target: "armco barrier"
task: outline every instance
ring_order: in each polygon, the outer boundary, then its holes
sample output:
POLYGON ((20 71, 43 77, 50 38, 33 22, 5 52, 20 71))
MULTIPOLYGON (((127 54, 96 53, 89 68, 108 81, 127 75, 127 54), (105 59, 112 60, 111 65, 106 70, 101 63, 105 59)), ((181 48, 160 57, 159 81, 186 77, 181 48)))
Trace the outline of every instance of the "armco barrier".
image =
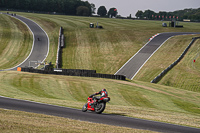
POLYGON ((89 77, 104 78, 112 79, 121 80, 126 80, 126 77, 122 75, 118 75, 106 74, 96 73, 96 70, 92 70, 76 69, 60 69, 56 70, 50 69, 47 70, 35 69, 31 67, 23 67, 22 66, 21 71, 26 72, 36 73, 45 74, 63 75, 72 76, 78 76, 89 77))
POLYGON ((63 29, 61 26, 59 32, 58 44, 57 53, 56 62, 56 66, 57 70, 59 68, 61 68, 62 64, 62 48, 64 48, 64 40, 63 29))
POLYGON ((178 59, 167 68, 163 71, 156 77, 150 82, 152 83, 158 83, 171 69, 181 61, 182 58, 183 60, 183 58, 189 49, 196 40, 196 39, 200 39, 200 37, 196 37, 191 39, 193 40, 191 42, 181 55, 178 59))
POLYGON ((61 41, 60 39, 61 43, 60 41, 60 47, 63 48, 65 47, 64 39, 65 41, 64 36, 64 34, 61 35, 61 41))

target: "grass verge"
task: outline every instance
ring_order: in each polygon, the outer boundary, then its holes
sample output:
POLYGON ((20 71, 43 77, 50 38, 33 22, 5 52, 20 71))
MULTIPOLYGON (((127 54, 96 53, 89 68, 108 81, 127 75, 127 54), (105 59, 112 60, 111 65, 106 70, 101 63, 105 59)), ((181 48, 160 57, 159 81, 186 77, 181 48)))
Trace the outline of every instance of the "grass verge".
POLYGON ((1 95, 8 97, 27 100, 51 104, 70 107, 81 109, 85 102, 87 97, 91 94, 98 91, 102 88, 106 88, 108 91, 111 98, 111 102, 107 106, 105 111, 106 113, 122 115, 126 116, 146 119, 165 122, 170 123, 195 127, 200 127, 200 106, 198 101, 200 101, 200 94, 193 92, 160 85, 152 84, 144 82, 138 81, 123 81, 103 79, 90 78, 76 77, 49 75, 35 74, 19 72, 0 72, 0 82, 1 86, 0 89, 1 95))
POLYGON ((81 121, 77 120, 73 120, 65 118, 51 116, 39 114, 29 113, 25 112, 8 110, 0 109, 0 118, 1 116, 0 124, 0 128, 1 132, 13 132, 17 133, 18 132, 30 132, 34 133, 49 132, 59 133, 60 132, 84 132, 82 133, 91 132, 104 132, 108 133, 121 132, 143 133, 154 133, 151 131, 135 129, 120 127, 94 123, 81 121))

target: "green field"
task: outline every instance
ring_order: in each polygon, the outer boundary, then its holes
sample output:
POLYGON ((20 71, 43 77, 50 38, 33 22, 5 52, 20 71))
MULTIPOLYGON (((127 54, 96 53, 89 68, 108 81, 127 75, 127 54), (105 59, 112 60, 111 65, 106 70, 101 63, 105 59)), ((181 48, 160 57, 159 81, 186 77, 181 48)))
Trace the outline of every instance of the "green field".
MULTIPOLYGON (((105 112, 107 113, 126 116, 146 119, 200 128, 200 95, 198 86, 200 86, 199 77, 199 62, 198 49, 200 41, 196 41, 180 64, 173 69, 157 84, 151 84, 150 81, 177 59, 191 41, 192 36, 178 36, 170 39, 160 48, 144 66, 133 81, 122 81, 106 79, 102 79, 79 77, 48 75, 36 74, 8 71, 0 72, 0 95, 8 97, 33 101, 70 107, 81 109, 89 95, 103 88, 108 89, 109 96, 111 97, 111 102, 107 106, 105 112), (197 62, 192 63, 194 57, 197 62)), ((147 43, 150 37, 157 33, 166 32, 200 32, 200 23, 182 23, 185 28, 162 28, 162 21, 145 21, 137 20, 115 19, 87 17, 81 17, 57 15, 22 13, 16 13, 30 18, 39 24, 47 33, 50 39, 50 52, 46 60, 55 64, 59 29, 61 25, 64 29, 66 46, 63 50, 63 68, 84 69, 88 69, 97 70, 98 73, 104 73, 113 74, 131 57, 144 45, 147 43), (88 27, 90 22, 95 23, 97 22, 105 28, 103 29, 92 29, 88 27)), ((1 111, 0 115, 6 115, 10 117, 9 121, 3 119, 0 123, 11 123, 19 129, 24 127, 23 123, 14 121, 18 119, 17 115, 23 115, 18 111, 16 116, 11 116, 9 111, 1 111), (14 125, 15 122, 19 126, 14 125)), ((5 28, 5 24, 0 21, 0 26, 4 24, 0 30, 8 30, 8 32, 0 32, 0 43, 12 41, 11 37, 7 38, 3 37, 1 33, 6 34, 12 34, 12 28, 9 27, 5 28)), ((10 23, 18 21, 2 14, 4 20, 10 23), (13 21, 8 21, 10 19, 13 21)), ((45 116, 36 116, 31 114, 40 121, 49 121, 45 116)), ((0 127, 8 130, 4 131, 11 131, 8 124, 0 127)), ((16 33, 21 33, 21 30, 18 26, 16 33)), ((7 54, 0 53, 3 56, 7 56, 7 54)), ((5 48, 11 48, 6 45, 4 45, 5 48)), ((19 42, 24 39, 20 39, 16 41, 19 42)), ((37 128, 40 125, 33 125, 37 128)), ((17 43, 12 44, 17 47, 17 43)), ((26 36, 22 34, 22 38, 26 36)), ((31 42, 31 38, 27 39, 31 42)), ((66 120, 58 120, 62 122, 66 120)), ((30 128, 27 124, 26 128, 30 128)), ((78 128, 75 132, 79 132, 78 128)), ((29 32, 29 37, 32 35, 29 32)), ((86 129, 86 132, 91 130, 86 129)), ((57 129, 55 126, 53 130, 57 129)), ((59 130, 61 132, 66 130, 59 130)), ((24 115, 24 118, 28 117, 24 115)))

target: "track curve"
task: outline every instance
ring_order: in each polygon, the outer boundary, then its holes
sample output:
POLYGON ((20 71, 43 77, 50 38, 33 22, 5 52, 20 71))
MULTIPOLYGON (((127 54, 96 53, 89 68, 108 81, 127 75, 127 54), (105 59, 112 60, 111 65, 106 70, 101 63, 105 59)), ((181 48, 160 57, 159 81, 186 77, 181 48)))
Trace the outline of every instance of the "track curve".
POLYGON ((140 49, 137 53, 128 60, 115 74, 116 75, 123 75, 127 78, 132 80, 143 66, 156 51, 170 38, 174 36, 181 35, 198 34, 200 33, 186 32, 173 32, 171 33, 161 33, 157 35, 140 49))
POLYGON ((64 107, 51 105, 33 102, 20 100, 3 97, 0 96, 0 108, 16 110, 29 112, 45 114, 74 119, 84 121, 106 124, 111 125, 120 126, 132 128, 148 130, 156 131, 161 132, 168 132, 195 133, 199 133, 200 129, 170 124, 140 119, 125 117, 117 115, 107 114, 98 114, 91 112, 82 112, 81 110, 64 107))
POLYGON ((33 35, 33 44, 31 52, 27 58, 20 64, 12 68, 6 70, 17 70, 17 67, 27 67, 25 66, 37 67, 38 65, 37 63, 38 61, 43 62, 46 58, 48 54, 49 50, 49 39, 47 34, 38 24, 31 20, 27 18, 21 16, 15 15, 17 16, 11 16, 14 17, 21 21, 25 24, 26 24, 28 28, 29 28, 33 35))

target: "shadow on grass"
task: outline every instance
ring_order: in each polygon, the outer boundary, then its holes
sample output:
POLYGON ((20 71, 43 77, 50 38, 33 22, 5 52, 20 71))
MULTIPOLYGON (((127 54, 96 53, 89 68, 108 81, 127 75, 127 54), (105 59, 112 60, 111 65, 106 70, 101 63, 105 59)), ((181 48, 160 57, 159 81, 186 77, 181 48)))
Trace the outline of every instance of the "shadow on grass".
POLYGON ((110 114, 106 113, 103 113, 103 115, 113 115, 126 116, 127 117, 126 113, 108 113, 110 114))

